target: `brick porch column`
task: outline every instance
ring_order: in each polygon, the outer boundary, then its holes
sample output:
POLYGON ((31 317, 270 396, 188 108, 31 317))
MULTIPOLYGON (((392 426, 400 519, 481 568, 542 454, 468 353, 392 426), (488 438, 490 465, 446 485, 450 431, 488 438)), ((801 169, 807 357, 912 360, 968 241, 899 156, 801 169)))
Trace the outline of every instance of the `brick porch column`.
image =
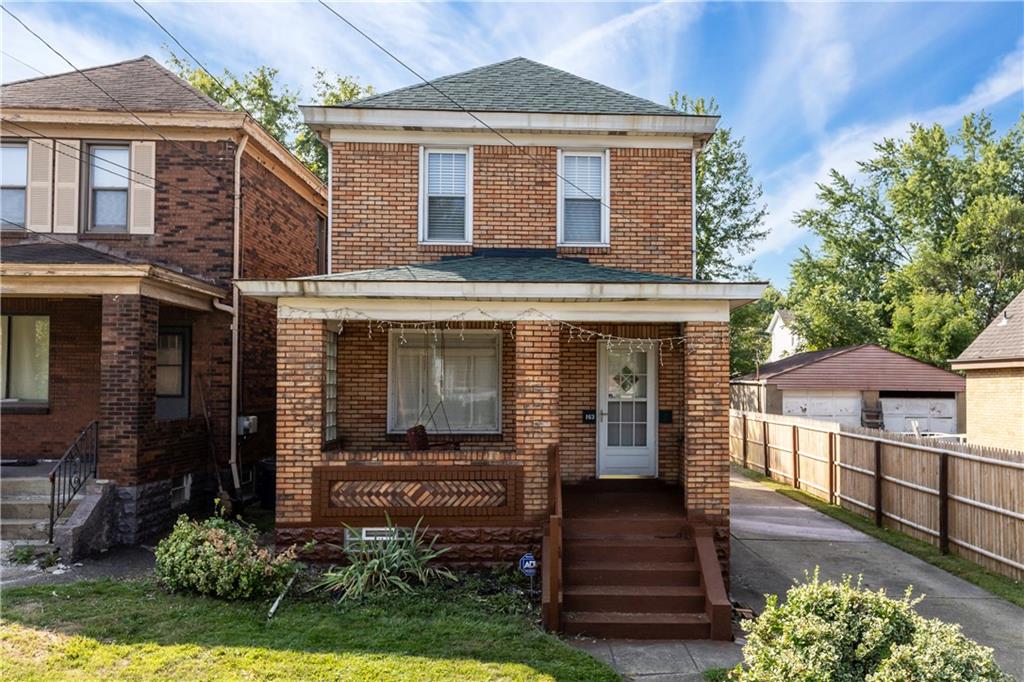
POLYGON ((559 443, 560 431, 559 404, 559 326, 543 322, 520 321, 515 323, 515 441, 517 458, 524 465, 524 512, 527 519, 539 520, 547 514, 548 494, 547 447, 559 443))
POLYGON ((684 355, 685 395, 685 430, 686 444, 684 478, 688 514, 691 519, 705 521, 715 527, 715 537, 724 574, 728 575, 729 475, 729 357, 728 324, 724 322, 693 322, 682 325, 687 339, 684 355))
POLYGON ((323 388, 325 357, 326 327, 322 320, 277 318, 277 417, 276 440, 277 467, 276 480, 276 516, 278 523, 310 522, 312 509, 312 467, 320 462, 323 443, 323 388))
POLYGON ((139 459, 144 433, 153 420, 155 411, 156 354, 160 306, 156 300, 138 295, 119 294, 102 296, 102 318, 100 372, 100 423, 99 477, 113 480, 120 486, 134 486, 139 478, 139 459))

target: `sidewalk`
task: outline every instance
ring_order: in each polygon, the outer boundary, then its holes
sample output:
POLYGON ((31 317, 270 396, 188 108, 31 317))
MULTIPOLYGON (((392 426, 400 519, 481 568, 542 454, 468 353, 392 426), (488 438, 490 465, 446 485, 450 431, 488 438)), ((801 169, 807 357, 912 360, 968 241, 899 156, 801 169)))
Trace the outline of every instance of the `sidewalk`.
POLYGON ((733 471, 731 481, 731 595, 734 600, 759 612, 764 608, 764 593, 784 594, 794 580, 802 580, 804 572, 819 566, 822 578, 838 579, 844 574, 863 575, 863 585, 873 590, 883 586, 891 596, 900 596, 912 584, 915 595, 925 594, 925 599, 917 608, 922 615, 961 625, 966 636, 994 649, 996 658, 1005 672, 1024 679, 1024 610, 961 579, 771 490, 733 471))

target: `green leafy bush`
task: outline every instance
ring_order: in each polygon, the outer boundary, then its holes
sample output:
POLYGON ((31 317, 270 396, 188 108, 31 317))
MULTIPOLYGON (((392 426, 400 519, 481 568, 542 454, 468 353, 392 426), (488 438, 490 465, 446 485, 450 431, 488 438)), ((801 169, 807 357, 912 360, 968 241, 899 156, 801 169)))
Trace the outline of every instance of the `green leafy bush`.
POLYGON ((420 526, 422 519, 410 530, 395 527, 388 517, 387 522, 388 533, 386 539, 374 540, 365 540, 360 537, 348 541, 343 549, 349 562, 348 565, 330 568, 313 588, 338 593, 340 599, 358 599, 366 596, 396 591, 410 592, 415 585, 423 585, 439 580, 456 580, 456 576, 449 570, 428 565, 448 549, 435 549, 436 536, 427 541, 420 526))
POLYGON ((194 523, 182 514, 178 519, 170 535, 159 543, 156 552, 156 573, 163 584, 172 590, 193 592, 230 600, 269 596, 279 593, 297 568, 294 548, 275 555, 258 544, 256 530, 250 526, 217 517, 194 523))
POLYGON ((921 618, 913 608, 921 599, 912 599, 910 590, 900 599, 889 598, 883 589, 873 592, 862 588, 847 576, 842 582, 820 581, 817 570, 805 582, 790 589, 783 605, 775 594, 768 597, 765 611, 755 620, 742 624, 749 636, 744 651, 745 666, 735 668, 730 677, 741 682, 795 681, 818 682, 895 682, 899 680, 1003 680, 989 649, 964 638, 957 627, 921 618), (960 670, 966 677, 956 676, 960 670))

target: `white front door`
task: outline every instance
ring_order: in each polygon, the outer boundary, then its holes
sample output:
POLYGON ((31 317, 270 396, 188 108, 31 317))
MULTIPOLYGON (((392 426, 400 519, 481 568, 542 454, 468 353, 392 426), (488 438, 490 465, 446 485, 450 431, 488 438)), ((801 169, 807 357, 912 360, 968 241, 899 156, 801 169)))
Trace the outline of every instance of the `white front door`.
POLYGON ((657 412, 656 398, 657 394, 655 352, 618 347, 610 348, 606 342, 599 345, 598 408, 598 428, 597 469, 599 477, 616 476, 657 476, 657 449, 656 434, 657 412))

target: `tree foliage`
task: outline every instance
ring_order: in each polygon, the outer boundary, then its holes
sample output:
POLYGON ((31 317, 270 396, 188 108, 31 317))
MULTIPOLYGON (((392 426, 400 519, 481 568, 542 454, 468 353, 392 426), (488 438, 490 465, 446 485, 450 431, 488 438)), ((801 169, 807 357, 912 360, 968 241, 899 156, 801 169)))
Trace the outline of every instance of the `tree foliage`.
MULTIPOLYGON (((326 180, 327 169, 326 150, 313 131, 305 125, 298 107, 302 93, 279 82, 277 69, 265 65, 239 75, 226 69, 216 78, 171 52, 168 60, 170 68, 188 83, 228 109, 248 112, 270 134, 290 150, 322 180, 326 180)), ((373 94, 373 86, 362 86, 355 77, 329 74, 324 69, 315 69, 314 74, 314 90, 318 103, 328 105, 342 103, 373 94)))
POLYGON ((758 366, 764 364, 771 350, 770 338, 767 332, 767 327, 776 309, 783 307, 783 295, 776 289, 769 286, 760 300, 734 310, 730 317, 730 375, 736 376, 754 372, 758 366))
MULTIPOLYGON (((751 266, 738 263, 738 258, 749 253, 768 234, 764 222, 768 211, 762 200, 762 186, 754 181, 747 156, 744 150, 744 139, 735 137, 729 127, 719 127, 697 157, 696 201, 697 211, 697 277, 701 279, 737 279, 752 275, 751 266)), ((718 114, 719 109, 715 99, 691 98, 677 91, 670 96, 670 106, 684 113, 713 116, 718 114)))
POLYGON ((865 342, 878 343, 940 366, 959 354, 981 330, 1024 286, 1024 115, 1003 137, 998 137, 989 117, 983 113, 967 115, 954 134, 939 126, 912 125, 906 140, 886 139, 875 145, 875 158, 859 163, 859 177, 853 180, 833 170, 828 182, 819 185, 817 206, 797 213, 796 223, 819 237, 816 249, 804 248, 793 264, 788 304, 796 316, 794 325, 810 350, 865 342))

